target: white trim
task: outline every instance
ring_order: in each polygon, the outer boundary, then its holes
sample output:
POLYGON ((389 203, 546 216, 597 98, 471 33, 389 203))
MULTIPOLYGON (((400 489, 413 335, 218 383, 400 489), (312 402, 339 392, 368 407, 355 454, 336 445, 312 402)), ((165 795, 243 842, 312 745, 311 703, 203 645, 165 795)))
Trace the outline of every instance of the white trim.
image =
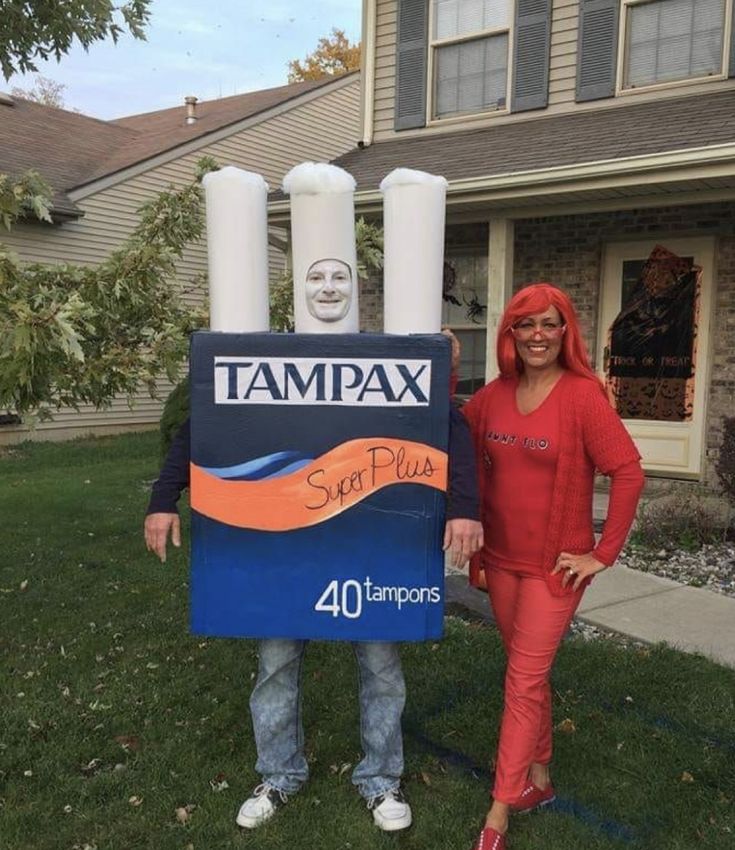
POLYGON ((336 79, 243 120, 203 135, 155 155, 125 167, 120 170, 88 182, 66 192, 67 196, 75 202, 175 160, 274 118, 341 88, 359 83, 359 76, 353 71, 336 79))
POLYGON ((363 0, 362 14, 361 91, 362 95, 361 106, 361 139, 364 146, 369 146, 373 140, 374 131, 375 85, 376 52, 377 44, 376 34, 377 26, 377 5, 376 0, 363 0))
POLYGON ((624 87, 625 66, 627 53, 627 34, 629 7, 640 5, 652 2, 652 0, 622 0, 618 32, 617 70, 615 97, 626 97, 642 92, 650 92, 665 91, 685 86, 713 82, 721 82, 729 78, 730 36, 733 18, 732 0, 723 0, 724 12, 723 40, 720 72, 716 74, 694 77, 689 77, 657 83, 632 87, 624 87))

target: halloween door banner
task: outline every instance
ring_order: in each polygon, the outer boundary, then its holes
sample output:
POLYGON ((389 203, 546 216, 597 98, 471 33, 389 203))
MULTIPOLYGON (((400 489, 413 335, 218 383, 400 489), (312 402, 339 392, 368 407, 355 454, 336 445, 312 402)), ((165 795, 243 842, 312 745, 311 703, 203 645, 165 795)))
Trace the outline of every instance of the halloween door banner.
MULTIPOLYGON (((633 262, 635 278, 628 282, 628 295, 624 295, 622 309, 609 330, 607 373, 608 388, 621 418, 679 422, 691 420, 695 381, 697 322, 701 268, 693 264, 692 258, 682 258, 662 246, 656 246, 643 264, 633 262)), ((624 265, 624 274, 632 270, 624 265)))
POLYGON ((444 553, 440 545, 444 529, 449 409, 449 342, 443 335, 404 336, 353 334, 201 333, 194 334, 191 351, 191 386, 192 628, 195 633, 224 636, 354 640, 424 640, 442 635, 444 553))

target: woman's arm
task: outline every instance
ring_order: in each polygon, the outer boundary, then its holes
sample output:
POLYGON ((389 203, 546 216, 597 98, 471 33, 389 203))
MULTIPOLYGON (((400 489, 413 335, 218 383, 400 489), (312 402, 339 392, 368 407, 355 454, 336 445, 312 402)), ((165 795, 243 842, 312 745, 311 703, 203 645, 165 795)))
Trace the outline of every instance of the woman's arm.
POLYGON ((645 482, 645 478, 639 461, 632 461, 619 467, 612 472, 607 514, 602 535, 592 554, 599 561, 607 566, 611 566, 617 558, 624 544, 635 517, 638 501, 645 482))

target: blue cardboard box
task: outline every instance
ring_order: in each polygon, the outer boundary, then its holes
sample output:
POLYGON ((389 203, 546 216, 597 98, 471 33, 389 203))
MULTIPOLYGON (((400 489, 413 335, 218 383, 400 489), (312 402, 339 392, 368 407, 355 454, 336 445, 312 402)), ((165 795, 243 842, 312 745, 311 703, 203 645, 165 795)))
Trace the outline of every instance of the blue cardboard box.
POLYGON ((237 334, 206 332, 194 334, 191 349, 192 628, 195 633, 224 636, 404 641, 431 639, 441 636, 443 608, 443 551, 449 408, 450 345, 444 336, 237 334))

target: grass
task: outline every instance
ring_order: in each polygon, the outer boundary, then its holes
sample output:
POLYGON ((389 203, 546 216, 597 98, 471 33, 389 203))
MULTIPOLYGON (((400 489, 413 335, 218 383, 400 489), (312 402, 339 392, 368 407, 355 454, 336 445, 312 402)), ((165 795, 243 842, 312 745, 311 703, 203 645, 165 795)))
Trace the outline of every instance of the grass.
MULTIPOLYGON (((187 554, 178 551, 162 566, 145 551, 140 531, 149 482, 156 474, 157 436, 145 434, 64 444, 27 444, 0 454, 0 536, 4 547, 0 575, 0 846, 5 850, 272 850, 276 848, 470 850, 486 806, 501 698, 503 659, 498 637, 492 628, 451 618, 441 643, 405 646, 403 654, 410 695, 405 717, 406 783, 416 822, 405 834, 385 835, 376 830, 348 778, 359 752, 354 661, 344 645, 312 644, 306 658, 304 714, 312 779, 279 816, 258 831, 239 833, 233 822, 238 805, 257 781, 247 699, 257 663, 253 642, 203 639, 187 633, 187 554)), ((574 639, 563 645, 554 674, 556 735, 554 778, 561 798, 550 810, 512 821, 512 850, 613 850, 676 850, 731 847, 735 836, 735 671, 664 648, 638 649, 574 639)))

